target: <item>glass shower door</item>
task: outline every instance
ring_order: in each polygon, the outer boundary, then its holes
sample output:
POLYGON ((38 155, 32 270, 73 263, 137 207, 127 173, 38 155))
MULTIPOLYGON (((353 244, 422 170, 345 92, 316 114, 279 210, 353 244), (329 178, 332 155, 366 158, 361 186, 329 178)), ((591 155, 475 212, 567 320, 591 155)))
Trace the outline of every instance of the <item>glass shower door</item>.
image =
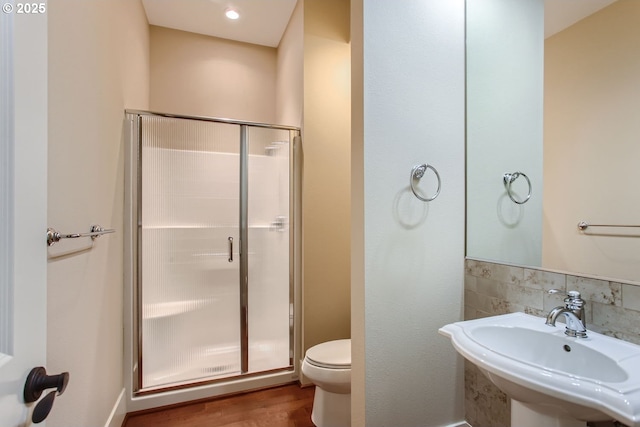
POLYGON ((258 372, 286 367, 292 364, 291 346, 293 309, 290 281, 291 268, 289 255, 291 242, 290 221, 290 134, 288 130, 256 127, 247 127, 246 134, 248 157, 247 179, 248 185, 247 211, 248 229, 248 372, 258 372))
POLYGON ((139 279, 145 285, 140 287, 140 327, 142 336, 140 362, 141 388, 147 389, 212 377, 226 377, 241 374, 239 261, 240 145, 240 127, 232 124, 151 116, 142 116, 140 168, 139 279))

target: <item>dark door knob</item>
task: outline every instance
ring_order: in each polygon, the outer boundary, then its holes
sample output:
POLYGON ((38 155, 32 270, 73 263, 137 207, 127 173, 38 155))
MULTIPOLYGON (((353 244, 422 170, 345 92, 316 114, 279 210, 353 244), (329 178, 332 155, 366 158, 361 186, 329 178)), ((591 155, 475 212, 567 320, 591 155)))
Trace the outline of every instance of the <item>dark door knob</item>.
POLYGON ((50 389, 57 389, 50 393, 36 405, 32 417, 33 423, 38 423, 44 420, 48 415, 53 405, 56 393, 60 396, 65 390, 69 380, 69 372, 64 372, 57 375, 47 375, 44 367, 37 367, 32 369, 27 377, 23 394, 25 403, 34 402, 39 399, 43 391, 50 389))
POLYGON ((57 375, 47 375, 46 371, 44 367, 36 367, 31 370, 26 381, 24 391, 24 397, 25 403, 33 402, 39 399, 44 390, 55 388, 60 396, 65 390, 69 380, 69 372, 64 372, 57 375))

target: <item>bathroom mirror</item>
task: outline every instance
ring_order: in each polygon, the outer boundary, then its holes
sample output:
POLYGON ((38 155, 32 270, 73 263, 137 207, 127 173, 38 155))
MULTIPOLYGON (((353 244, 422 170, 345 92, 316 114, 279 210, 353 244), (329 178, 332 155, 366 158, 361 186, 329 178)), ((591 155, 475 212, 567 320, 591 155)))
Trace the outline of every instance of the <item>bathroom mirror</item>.
POLYGON ((501 263, 528 266, 624 281, 640 281, 640 191, 636 188, 640 178, 640 38, 640 2, 633 0, 467 0, 467 257, 501 263), (510 184, 515 199, 520 201, 532 194, 526 203, 517 204, 507 195, 504 174, 519 174, 510 184), (576 225, 582 221, 592 225, 581 232, 576 225))

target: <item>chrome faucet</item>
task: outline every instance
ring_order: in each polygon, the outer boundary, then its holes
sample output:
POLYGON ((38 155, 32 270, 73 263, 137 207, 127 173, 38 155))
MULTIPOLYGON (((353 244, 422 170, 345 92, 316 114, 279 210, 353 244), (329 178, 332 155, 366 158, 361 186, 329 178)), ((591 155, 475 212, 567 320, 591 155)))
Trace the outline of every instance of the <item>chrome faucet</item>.
MULTIPOLYGON (((558 306, 551 310, 548 315, 545 323, 551 326, 555 326, 556 320, 559 315, 564 315, 566 319, 566 325, 565 334, 571 337, 587 338, 585 319, 584 306, 585 302, 578 291, 569 291, 564 300, 564 306, 558 306)), ((551 294, 561 292, 557 289, 553 289, 548 292, 551 294)))

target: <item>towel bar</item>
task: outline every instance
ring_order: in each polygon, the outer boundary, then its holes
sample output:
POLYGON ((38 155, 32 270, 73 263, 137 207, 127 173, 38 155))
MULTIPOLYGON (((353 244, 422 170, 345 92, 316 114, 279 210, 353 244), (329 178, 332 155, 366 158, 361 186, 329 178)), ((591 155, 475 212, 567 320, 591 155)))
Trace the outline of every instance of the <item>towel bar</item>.
POLYGON ((640 225, 623 225, 601 224, 590 224, 584 221, 582 221, 578 223, 578 229, 582 231, 588 228, 589 227, 613 227, 632 228, 640 228, 640 225))
POLYGON ((117 230, 113 229, 105 229, 98 225, 92 225, 89 233, 80 233, 62 234, 53 228, 47 228, 47 245, 51 246, 61 240, 61 239, 72 238, 91 237, 92 241, 104 234, 113 233, 117 230))

